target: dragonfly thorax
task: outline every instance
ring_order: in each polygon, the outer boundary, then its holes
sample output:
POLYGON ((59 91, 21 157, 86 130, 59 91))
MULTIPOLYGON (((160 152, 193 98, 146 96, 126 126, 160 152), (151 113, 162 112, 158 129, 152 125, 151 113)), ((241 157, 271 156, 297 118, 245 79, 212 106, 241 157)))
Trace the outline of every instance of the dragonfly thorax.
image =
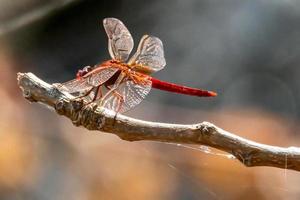
MULTIPOLYGON (((121 71, 127 78, 128 79, 132 80, 134 83, 139 84, 143 84, 148 81, 150 72, 151 71, 147 70, 146 71, 147 67, 140 64, 134 63, 125 63, 121 61, 117 60, 109 60, 104 62, 100 65, 103 67, 109 67, 118 68, 120 73, 121 71)), ((119 73, 118 72, 114 78, 118 77, 121 74, 119 73)), ((113 82, 114 79, 113 79, 109 82, 113 82)))
POLYGON ((152 72, 151 68, 149 68, 149 67, 135 62, 133 63, 127 63, 117 60, 109 60, 102 63, 101 66, 105 66, 105 67, 109 66, 118 68, 123 71, 129 71, 129 72, 133 71, 141 73, 147 75, 151 74, 152 72))

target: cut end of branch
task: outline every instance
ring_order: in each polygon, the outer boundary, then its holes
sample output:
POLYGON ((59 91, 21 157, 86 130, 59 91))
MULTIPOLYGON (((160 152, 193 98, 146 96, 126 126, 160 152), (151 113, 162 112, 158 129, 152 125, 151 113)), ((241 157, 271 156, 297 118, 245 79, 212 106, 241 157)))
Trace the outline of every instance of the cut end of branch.
POLYGON ((17 75, 17 78, 18 84, 23 93, 24 98, 25 98, 30 101, 32 102, 36 102, 38 100, 36 100, 32 97, 31 90, 32 83, 31 82, 29 78, 28 80, 28 75, 25 73, 20 73, 20 71, 17 75))

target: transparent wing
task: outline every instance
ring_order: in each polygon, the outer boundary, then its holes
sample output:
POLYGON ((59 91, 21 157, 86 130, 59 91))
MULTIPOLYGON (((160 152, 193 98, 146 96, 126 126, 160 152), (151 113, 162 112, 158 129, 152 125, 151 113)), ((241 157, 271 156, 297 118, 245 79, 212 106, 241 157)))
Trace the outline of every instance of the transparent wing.
POLYGON ((83 77, 79 79, 74 79, 64 83, 62 83, 56 87, 60 90, 65 91, 69 93, 74 93, 83 94, 88 91, 92 89, 94 87, 101 85, 112 77, 118 70, 118 68, 107 67, 103 68, 99 67, 93 70, 83 77))
POLYGON ((144 35, 141 40, 138 47, 137 51, 130 60, 129 63, 135 63, 144 65, 150 67, 154 72, 163 69, 166 64, 165 58, 164 57, 164 53, 162 41, 159 38, 147 35, 144 35))
POLYGON ((95 69, 88 74, 87 73, 88 84, 92 85, 92 86, 96 87, 100 85, 101 85, 112 77, 119 69, 117 68, 112 67, 108 67, 102 68, 100 67, 95 69))
POLYGON ((114 59, 116 59, 122 61, 126 61, 133 48, 134 44, 132 37, 130 33, 124 24, 119 20, 115 18, 105 18, 103 21, 103 25, 108 37, 109 41, 108 40, 108 45, 110 56, 114 59))
POLYGON ((147 95, 150 92, 151 88, 151 81, 148 81, 143 84, 137 84, 130 80, 127 80, 119 85, 118 89, 107 98, 104 103, 104 106, 109 109, 122 113, 127 111, 131 109, 140 103, 147 95), (122 96, 123 100, 124 101, 121 101, 120 96, 122 96))
POLYGON ((80 93, 78 94, 84 93, 92 89, 94 87, 88 83, 87 79, 83 78, 81 79, 74 79, 64 83, 59 84, 57 88, 60 90, 65 91, 69 93, 80 93))

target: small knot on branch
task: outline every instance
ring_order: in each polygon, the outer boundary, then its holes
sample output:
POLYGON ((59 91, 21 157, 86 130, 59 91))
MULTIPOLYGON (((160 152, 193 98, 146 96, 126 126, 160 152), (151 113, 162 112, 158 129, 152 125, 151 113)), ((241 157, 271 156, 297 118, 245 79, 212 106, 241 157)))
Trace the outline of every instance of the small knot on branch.
POLYGON ((196 124, 194 132, 195 130, 195 132, 199 132, 202 134, 198 134, 198 140, 200 141, 209 140, 210 137, 214 135, 214 133, 217 133, 217 131, 216 127, 212 124, 208 122, 201 122, 203 123, 196 124))
POLYGON ((246 166, 248 167, 257 166, 257 164, 261 162, 261 159, 259 155, 259 150, 257 149, 253 149, 249 151, 244 151, 240 149, 233 151, 232 154, 246 166))
POLYGON ((65 110, 64 107, 65 109, 65 104, 63 100, 58 100, 54 106, 54 107, 58 114, 63 115, 65 114, 65 110))
POLYGON ((31 90, 23 90, 23 97, 30 101, 31 102, 36 102, 38 101, 34 99, 30 91, 31 90))
POLYGON ((97 111, 97 105, 92 103, 92 104, 87 105, 86 106, 84 101, 80 99, 71 99, 69 100, 61 99, 56 102, 56 103, 54 107, 58 114, 63 115, 64 115, 70 118, 72 122, 75 126, 83 126, 90 130, 98 130, 102 129, 105 122, 105 118, 104 114, 103 116, 97 111))
POLYGON ((78 121, 76 121, 80 123, 80 125, 84 125, 87 129, 91 130, 102 129, 103 125, 105 122, 105 117, 100 115, 102 114, 96 111, 98 107, 96 104, 92 103, 87 106, 85 106, 81 109, 79 113, 80 117, 78 117, 82 120, 78 121))
POLYGON ((77 112, 81 110, 83 108, 84 104, 83 100, 72 100, 70 101, 72 108, 73 112, 77 112))
POLYGON ((55 109, 58 114, 67 116, 68 117, 71 119, 74 125, 78 126, 82 125, 81 122, 82 121, 81 119, 80 112, 83 107, 83 103, 82 100, 67 100, 62 98, 62 99, 57 100, 54 106, 55 109))

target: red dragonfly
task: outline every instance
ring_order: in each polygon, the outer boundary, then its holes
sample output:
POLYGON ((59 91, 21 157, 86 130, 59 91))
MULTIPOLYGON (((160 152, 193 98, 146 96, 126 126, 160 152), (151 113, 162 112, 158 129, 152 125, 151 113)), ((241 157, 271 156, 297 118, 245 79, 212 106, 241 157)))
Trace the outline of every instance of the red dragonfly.
POLYGON ((60 89, 64 90, 78 97, 85 98, 97 104, 120 113, 125 112, 139 104, 146 96, 150 91, 152 87, 158 89, 166 91, 188 95, 203 97, 213 97, 217 95, 215 92, 192 88, 158 80, 150 76, 151 73, 161 70, 166 64, 162 42, 159 38, 152 36, 144 35, 141 39, 135 54, 128 60, 129 55, 133 48, 134 44, 132 36, 124 24, 119 20, 115 18, 104 18, 103 25, 108 37, 108 45, 109 53, 112 59, 96 65, 93 68, 88 66, 78 71, 76 79, 63 83, 60 89))

